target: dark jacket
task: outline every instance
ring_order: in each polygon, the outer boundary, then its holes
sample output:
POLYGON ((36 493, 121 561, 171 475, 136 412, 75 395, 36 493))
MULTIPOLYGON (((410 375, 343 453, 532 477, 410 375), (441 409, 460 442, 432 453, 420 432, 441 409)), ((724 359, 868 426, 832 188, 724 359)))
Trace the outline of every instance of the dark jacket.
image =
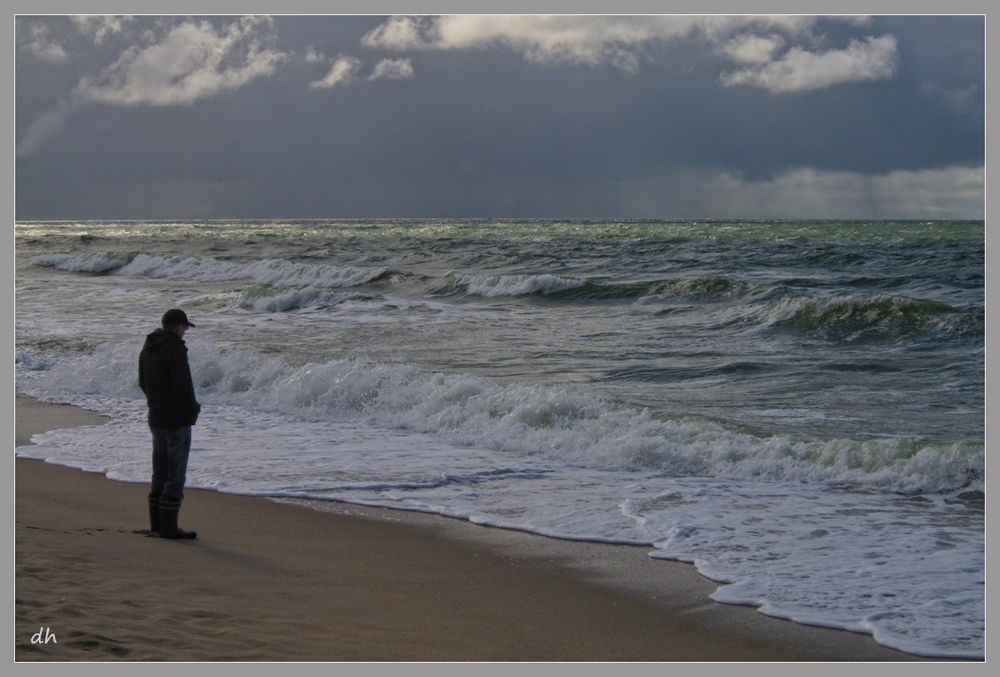
POLYGON ((196 400, 187 357, 187 347, 179 335, 163 329, 158 329, 148 335, 139 357, 139 385, 146 396, 149 409, 148 422, 151 427, 165 429, 189 426, 196 423, 201 406, 196 400))

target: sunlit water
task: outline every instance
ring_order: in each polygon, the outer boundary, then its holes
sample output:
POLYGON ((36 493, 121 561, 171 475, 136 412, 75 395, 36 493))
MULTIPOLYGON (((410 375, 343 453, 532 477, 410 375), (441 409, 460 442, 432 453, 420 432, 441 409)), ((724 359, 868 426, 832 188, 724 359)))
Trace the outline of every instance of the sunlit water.
POLYGON ((167 307, 182 307, 198 326, 186 336, 203 415, 196 429, 188 485, 259 495, 323 498, 433 512, 564 538, 648 544, 654 556, 690 561, 721 586, 712 597, 793 620, 872 633, 882 644, 925 655, 983 657, 984 235, 983 222, 732 222, 252 221, 187 223, 26 223, 16 225, 17 388, 24 393, 91 406, 112 415, 112 424, 42 434, 25 454, 106 472, 115 479, 145 482, 149 471, 145 405, 135 381, 137 349, 167 307))

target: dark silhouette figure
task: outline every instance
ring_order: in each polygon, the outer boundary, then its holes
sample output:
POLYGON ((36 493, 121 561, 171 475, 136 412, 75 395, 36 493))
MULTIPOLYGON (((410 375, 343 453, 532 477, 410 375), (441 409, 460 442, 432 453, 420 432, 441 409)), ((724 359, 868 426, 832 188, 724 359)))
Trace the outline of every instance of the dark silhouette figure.
POLYGON ((194 327, 182 310, 170 309, 162 316, 162 328, 148 334, 139 357, 139 386, 146 395, 149 412, 148 419, 153 441, 152 478, 149 500, 150 531, 164 538, 179 539, 194 539, 197 533, 178 529, 178 514, 182 500, 191 441, 191 432, 200 412, 200 405, 196 400, 183 336, 189 327, 194 327))

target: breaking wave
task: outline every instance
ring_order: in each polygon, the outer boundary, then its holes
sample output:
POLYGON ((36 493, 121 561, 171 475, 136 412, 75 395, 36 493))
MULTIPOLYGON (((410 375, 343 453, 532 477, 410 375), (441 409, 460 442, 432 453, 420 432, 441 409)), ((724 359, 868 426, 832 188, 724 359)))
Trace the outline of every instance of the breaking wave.
POLYGON ((528 275, 475 275, 451 274, 446 277, 443 285, 435 291, 440 294, 462 293, 490 298, 508 296, 512 297, 536 294, 548 295, 580 287, 586 284, 584 280, 559 276, 552 274, 528 275))
MULTIPOLYGON (((764 437, 735 432, 715 423, 656 417, 650 411, 623 405, 582 389, 525 383, 500 384, 479 376, 422 372, 412 365, 375 363, 354 358, 292 367, 276 358, 243 351, 224 351, 208 343, 192 341, 188 347, 200 397, 205 403, 232 404, 314 420, 360 417, 373 425, 437 434, 454 444, 495 449, 521 457, 548 458, 587 467, 655 471, 675 476, 712 476, 755 481, 807 482, 909 494, 983 490, 984 446, 976 443, 922 443, 907 439, 827 440, 788 435, 764 437)), ((63 360, 42 371, 30 372, 50 395, 86 394, 124 398, 140 398, 134 374, 135 345, 104 345, 93 354, 63 360)), ((38 369, 38 362, 22 351, 17 358, 23 367, 38 369)))
POLYGON ((756 313, 756 320, 767 326, 787 331, 804 333, 832 340, 850 341, 872 339, 880 340, 926 335, 942 335, 952 337, 975 337, 984 335, 984 315, 982 311, 964 311, 938 301, 897 296, 880 295, 875 297, 859 296, 837 297, 822 299, 811 297, 793 297, 772 302, 756 313))
POLYGON ((348 301, 369 301, 381 298, 357 293, 332 291, 325 289, 312 287, 297 289, 288 289, 266 285, 255 285, 241 292, 238 302, 239 307, 260 312, 280 313, 305 308, 329 308, 348 301))
POLYGON ((370 283, 391 275, 393 271, 384 267, 374 268, 303 263, 274 259, 251 261, 233 261, 185 256, 165 256, 143 253, 129 256, 107 253, 89 253, 73 255, 42 255, 30 259, 33 265, 54 267, 72 272, 100 272, 135 277, 165 278, 208 282, 245 281, 277 287, 350 287, 370 283))
POLYGON ((524 275, 468 275, 451 273, 433 292, 440 295, 465 294, 486 297, 508 297, 538 295, 559 299, 576 300, 637 299, 643 302, 674 298, 701 299, 728 298, 747 289, 748 285, 741 281, 723 277, 704 277, 634 282, 618 282, 567 277, 552 274, 524 275))
POLYGON ((116 253, 96 252, 75 254, 51 254, 35 256, 29 261, 32 265, 55 268, 61 270, 71 272, 98 273, 106 273, 120 268, 132 260, 132 255, 116 253))

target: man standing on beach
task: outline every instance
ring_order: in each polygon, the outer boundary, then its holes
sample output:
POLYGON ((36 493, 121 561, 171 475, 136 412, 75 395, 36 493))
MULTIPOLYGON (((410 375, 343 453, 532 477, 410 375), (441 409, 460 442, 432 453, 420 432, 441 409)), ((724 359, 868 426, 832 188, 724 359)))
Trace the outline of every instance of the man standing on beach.
POLYGON ((149 410, 148 419, 153 441, 153 469, 151 490, 149 496, 150 531, 164 538, 181 539, 195 539, 197 534, 177 528, 179 510, 182 499, 191 440, 191 428, 196 423, 201 407, 196 399, 183 337, 189 327, 194 327, 182 310, 172 308, 163 315, 160 329, 148 334, 139 357, 139 385, 146 396, 149 410))

